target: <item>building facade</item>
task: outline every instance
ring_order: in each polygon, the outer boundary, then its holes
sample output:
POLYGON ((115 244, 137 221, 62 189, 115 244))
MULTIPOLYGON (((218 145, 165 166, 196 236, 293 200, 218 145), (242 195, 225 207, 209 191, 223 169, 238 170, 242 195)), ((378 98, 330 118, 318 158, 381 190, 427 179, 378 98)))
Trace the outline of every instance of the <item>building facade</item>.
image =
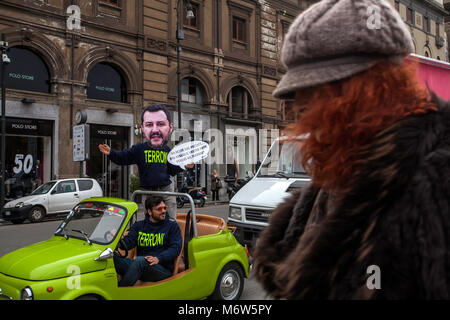
MULTIPOLYGON (((226 151, 231 151, 238 163, 240 176, 255 170, 257 161, 262 159, 269 145, 292 119, 286 114, 289 101, 279 101, 272 97, 273 90, 285 71, 280 61, 282 42, 290 24, 300 12, 317 1, 293 0, 26 0, 2 0, 0 4, 0 32, 6 35, 11 63, 6 66, 6 109, 7 125, 6 148, 7 194, 21 181, 23 192, 27 193, 39 182, 82 175, 99 179, 106 195, 124 197, 129 195, 130 178, 137 168, 116 166, 98 152, 97 145, 105 142, 115 149, 122 149, 142 141, 140 114, 144 106, 157 103, 166 104, 172 113, 176 130, 172 137, 171 145, 190 139, 208 141, 213 148, 212 161, 204 161, 189 172, 191 183, 209 190, 211 169, 216 169, 221 177, 227 176, 230 162, 226 151), (90 128, 86 162, 74 162, 73 127, 84 120, 90 128), (185 18, 188 4, 192 6, 194 18, 185 18), (178 87, 181 104, 181 126, 178 111, 178 87)), ((398 9, 413 34, 416 53, 436 59, 448 60, 447 40, 444 21, 448 14, 444 7, 449 1, 427 1, 387 0, 398 9)), ((183 177, 179 175, 177 185, 182 186, 183 177)))
POLYGON ((6 152, 7 184, 25 184, 23 193, 28 194, 30 181, 39 180, 43 182, 56 178, 75 177, 81 175, 97 178, 108 195, 127 196, 129 169, 114 166, 98 153, 96 145, 101 142, 106 142, 116 148, 128 147, 137 140, 134 131, 136 120, 143 104, 142 71, 142 52, 138 46, 143 40, 139 6, 140 1, 135 0, 123 1, 123 5, 116 7, 112 1, 65 1, 47 0, 43 1, 15 0, 0 2, 0 30, 6 37, 9 47, 8 55, 12 62, 6 66, 6 111, 7 123, 6 152), (73 127, 76 123, 77 110, 85 110, 91 134, 88 143, 91 147, 86 150, 89 160, 82 162, 73 162, 73 127))
POLYGON ((11 185, 21 180, 27 194, 38 181, 83 175, 99 179, 106 195, 128 197, 130 177, 137 168, 115 166, 98 152, 97 145, 105 142, 115 149, 123 149, 143 140, 140 130, 140 114, 143 107, 156 103, 166 104, 172 112, 175 126, 178 127, 177 97, 177 21, 184 34, 180 44, 180 72, 181 128, 172 137, 172 143, 188 139, 203 140, 216 144, 215 162, 198 164, 192 173, 195 184, 209 189, 209 174, 214 167, 222 177, 226 175, 226 147, 231 146, 242 176, 248 171, 253 171, 271 140, 276 137, 278 128, 284 124, 282 105, 270 95, 283 72, 279 57, 283 36, 291 22, 300 11, 316 1, 191 0, 195 18, 185 19, 187 0, 5 0, 0 2, 0 30, 7 38, 11 63, 6 66, 6 115, 7 119, 6 156, 7 179, 11 185), (73 127, 84 120, 90 128, 86 162, 73 162, 73 127))
POLYGON ((444 9, 444 0, 387 0, 394 6, 410 29, 413 39, 416 54, 438 60, 449 61, 448 52, 448 44, 447 35, 445 27, 445 20, 449 13, 444 9))

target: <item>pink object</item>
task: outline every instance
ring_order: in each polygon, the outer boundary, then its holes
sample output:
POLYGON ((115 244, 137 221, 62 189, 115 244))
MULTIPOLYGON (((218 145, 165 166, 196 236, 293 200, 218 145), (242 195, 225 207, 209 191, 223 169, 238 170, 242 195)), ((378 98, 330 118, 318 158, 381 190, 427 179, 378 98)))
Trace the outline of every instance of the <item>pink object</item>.
POLYGON ((419 66, 418 75, 422 83, 432 91, 440 97, 445 100, 450 100, 450 63, 445 62, 438 60, 416 55, 412 54, 407 59, 407 61, 419 61, 419 66))

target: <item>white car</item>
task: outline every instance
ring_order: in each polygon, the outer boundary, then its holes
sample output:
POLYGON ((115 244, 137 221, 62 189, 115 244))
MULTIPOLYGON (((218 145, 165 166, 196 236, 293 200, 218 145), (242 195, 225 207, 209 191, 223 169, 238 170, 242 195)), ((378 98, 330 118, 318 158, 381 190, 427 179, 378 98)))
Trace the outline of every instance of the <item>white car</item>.
POLYGON ((32 222, 39 222, 47 215, 55 215, 68 212, 77 204, 84 199, 92 197, 103 197, 103 192, 99 184, 95 179, 87 178, 72 178, 70 179, 62 179, 50 181, 45 183, 40 186, 29 195, 21 198, 16 199, 5 204, 2 210, 2 218, 6 221, 10 221, 15 224, 24 222, 27 218, 32 222))

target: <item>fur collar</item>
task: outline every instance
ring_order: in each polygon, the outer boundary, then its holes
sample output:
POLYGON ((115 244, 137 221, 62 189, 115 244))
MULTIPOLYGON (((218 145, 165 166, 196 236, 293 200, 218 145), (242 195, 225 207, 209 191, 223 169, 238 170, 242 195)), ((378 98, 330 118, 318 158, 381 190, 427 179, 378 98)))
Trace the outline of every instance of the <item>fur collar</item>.
POLYGON ((425 114, 408 116, 379 134, 371 144, 360 150, 359 157, 362 169, 353 176, 351 189, 338 194, 328 193, 312 185, 293 195, 277 208, 272 215, 269 226, 262 232, 254 254, 256 276, 270 295, 277 298, 300 299, 358 299, 449 298, 450 284, 450 220, 449 215, 450 201, 450 104, 433 97, 439 111, 425 114), (370 289, 367 285, 368 267, 376 265, 381 272, 381 289, 370 289))

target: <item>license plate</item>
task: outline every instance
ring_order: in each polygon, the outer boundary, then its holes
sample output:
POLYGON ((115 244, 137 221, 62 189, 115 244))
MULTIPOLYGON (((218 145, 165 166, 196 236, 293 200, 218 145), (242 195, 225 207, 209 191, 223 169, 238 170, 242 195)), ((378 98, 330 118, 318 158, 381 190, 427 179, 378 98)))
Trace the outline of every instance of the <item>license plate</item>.
POLYGON ((5 216, 10 216, 11 215, 11 211, 5 211, 5 216))

